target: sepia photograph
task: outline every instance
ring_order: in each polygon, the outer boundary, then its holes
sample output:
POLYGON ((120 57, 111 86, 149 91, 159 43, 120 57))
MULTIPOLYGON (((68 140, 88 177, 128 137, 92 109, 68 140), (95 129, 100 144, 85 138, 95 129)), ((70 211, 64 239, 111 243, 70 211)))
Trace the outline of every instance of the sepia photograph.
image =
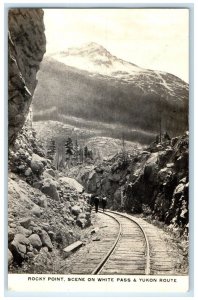
POLYGON ((79 281, 81 285, 87 280, 101 282, 128 283, 127 289, 133 291, 137 282, 144 288, 144 284, 155 283, 168 292, 167 284, 172 284, 171 289, 188 291, 189 267, 189 43, 189 8, 37 8, 13 7, 8 10, 8 195, 8 287, 12 290, 23 288, 24 282, 17 286, 16 279, 26 274, 27 284, 38 283, 41 288, 44 280, 50 284, 61 281, 79 281), (179 286, 178 279, 187 281, 179 286))

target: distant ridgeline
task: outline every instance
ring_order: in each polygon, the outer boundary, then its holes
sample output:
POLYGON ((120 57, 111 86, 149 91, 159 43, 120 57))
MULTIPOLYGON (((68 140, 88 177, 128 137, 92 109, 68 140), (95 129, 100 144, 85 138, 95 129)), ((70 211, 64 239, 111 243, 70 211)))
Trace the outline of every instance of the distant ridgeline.
POLYGON ((34 95, 34 121, 43 120, 52 120, 61 122, 75 126, 79 128, 87 128, 95 131, 97 136, 108 136, 116 138, 121 138, 123 131, 127 140, 136 141, 145 144, 149 144, 160 131, 167 132, 171 137, 179 135, 188 129, 188 101, 189 95, 188 84, 175 76, 164 72, 143 69, 130 63, 121 60, 110 54, 107 50, 100 46, 92 43, 84 49, 70 50, 70 52, 65 52, 44 59, 38 77, 38 83, 36 91, 34 95), (78 61, 91 62, 84 65, 79 63, 79 68, 77 64, 78 61))

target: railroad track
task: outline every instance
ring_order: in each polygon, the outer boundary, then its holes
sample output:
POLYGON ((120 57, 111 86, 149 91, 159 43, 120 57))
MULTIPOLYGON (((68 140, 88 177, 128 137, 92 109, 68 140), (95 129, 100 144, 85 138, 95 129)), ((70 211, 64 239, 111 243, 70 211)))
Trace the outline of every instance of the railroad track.
POLYGON ((122 275, 174 275, 174 268, 178 256, 177 252, 173 253, 173 250, 169 248, 167 242, 162 238, 160 229, 140 218, 121 213, 110 211, 105 211, 105 213, 100 213, 100 218, 96 213, 100 227, 103 232, 96 242, 93 241, 73 254, 69 261, 67 261, 65 272, 67 274, 81 274, 122 275))
POLYGON ((133 274, 150 275, 150 256, 149 245, 147 237, 141 225, 130 217, 121 214, 116 212, 105 212, 104 214, 108 215, 116 221, 119 225, 119 229, 117 237, 114 243, 111 248, 101 261, 93 271, 92 274, 102 274, 100 275, 109 274, 126 274, 133 274))

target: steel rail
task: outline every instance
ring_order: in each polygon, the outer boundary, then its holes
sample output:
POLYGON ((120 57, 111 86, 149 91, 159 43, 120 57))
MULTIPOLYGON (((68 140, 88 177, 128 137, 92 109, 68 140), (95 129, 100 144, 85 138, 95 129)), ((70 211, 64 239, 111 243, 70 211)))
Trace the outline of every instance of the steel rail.
MULTIPOLYGON (((103 213, 109 216, 115 220, 116 220, 116 221, 119 225, 119 231, 116 239, 113 245, 105 256, 102 260, 93 271, 91 274, 94 275, 99 274, 100 271, 105 264, 115 248, 117 244, 119 239, 120 239, 121 231, 121 223, 115 218, 107 213, 103 213)), ((99 212, 101 212, 100 210, 99 212)))
MULTIPOLYGON (((145 271, 145 275, 149 275, 150 273, 150 252, 148 239, 145 232, 143 228, 137 221, 133 219, 133 217, 118 212, 107 210, 106 212, 102 212, 105 214, 111 217, 115 220, 116 220, 119 225, 119 232, 117 237, 116 240, 111 248, 102 260, 94 270, 91 274, 94 275, 99 274, 102 269, 105 265, 109 258, 116 246, 120 238, 121 234, 121 223, 116 218, 109 214, 108 213, 120 215, 121 217, 126 218, 133 222, 139 227, 142 232, 146 242, 146 260, 145 271)), ((101 212, 100 209, 99 212, 101 212)))
POLYGON ((146 260, 145 275, 150 275, 150 251, 149 242, 146 234, 142 226, 135 220, 134 220, 132 216, 125 215, 125 214, 113 211, 108 211, 110 212, 121 216, 127 218, 137 224, 141 230, 144 236, 146 243, 146 260))

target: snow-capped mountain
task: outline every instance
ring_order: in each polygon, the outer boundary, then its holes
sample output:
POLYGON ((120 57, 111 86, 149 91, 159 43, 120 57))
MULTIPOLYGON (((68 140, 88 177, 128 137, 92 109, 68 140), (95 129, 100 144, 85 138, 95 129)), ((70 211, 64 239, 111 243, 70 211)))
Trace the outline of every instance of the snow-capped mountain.
POLYGON ((93 42, 84 45, 79 48, 69 48, 68 50, 52 55, 52 57, 58 61, 63 63, 66 65, 78 68, 79 69, 85 70, 91 73, 97 74, 130 80, 132 75, 136 75, 141 72, 149 73, 149 71, 145 69, 139 67, 134 64, 125 61, 114 56, 102 46, 93 42))
POLYGON ((182 134, 188 127, 188 84, 177 77, 168 73, 141 68, 134 64, 120 59, 113 55, 103 47, 95 43, 90 43, 80 48, 70 48, 67 50, 44 58, 38 76, 38 84, 34 96, 34 121, 50 120, 59 121, 80 128, 87 128, 94 131, 95 136, 106 136, 116 138, 121 138, 124 132, 126 140, 135 141, 145 144, 151 142, 159 132, 160 127, 162 132, 166 131, 172 136, 182 134))
POLYGON ((177 77, 171 74, 164 72, 156 70, 149 70, 138 66, 132 63, 125 61, 114 56, 102 46, 96 43, 92 42, 76 48, 69 48, 65 51, 51 55, 51 59, 52 58, 68 66, 74 67, 89 72, 91 77, 97 76, 98 74, 121 80, 127 84, 128 83, 135 82, 137 87, 139 87, 145 93, 152 93, 156 94, 156 88, 157 84, 160 91, 161 95, 167 98, 170 96, 176 97, 179 91, 181 99, 183 97, 179 90, 188 89, 188 84, 183 81, 177 77))

